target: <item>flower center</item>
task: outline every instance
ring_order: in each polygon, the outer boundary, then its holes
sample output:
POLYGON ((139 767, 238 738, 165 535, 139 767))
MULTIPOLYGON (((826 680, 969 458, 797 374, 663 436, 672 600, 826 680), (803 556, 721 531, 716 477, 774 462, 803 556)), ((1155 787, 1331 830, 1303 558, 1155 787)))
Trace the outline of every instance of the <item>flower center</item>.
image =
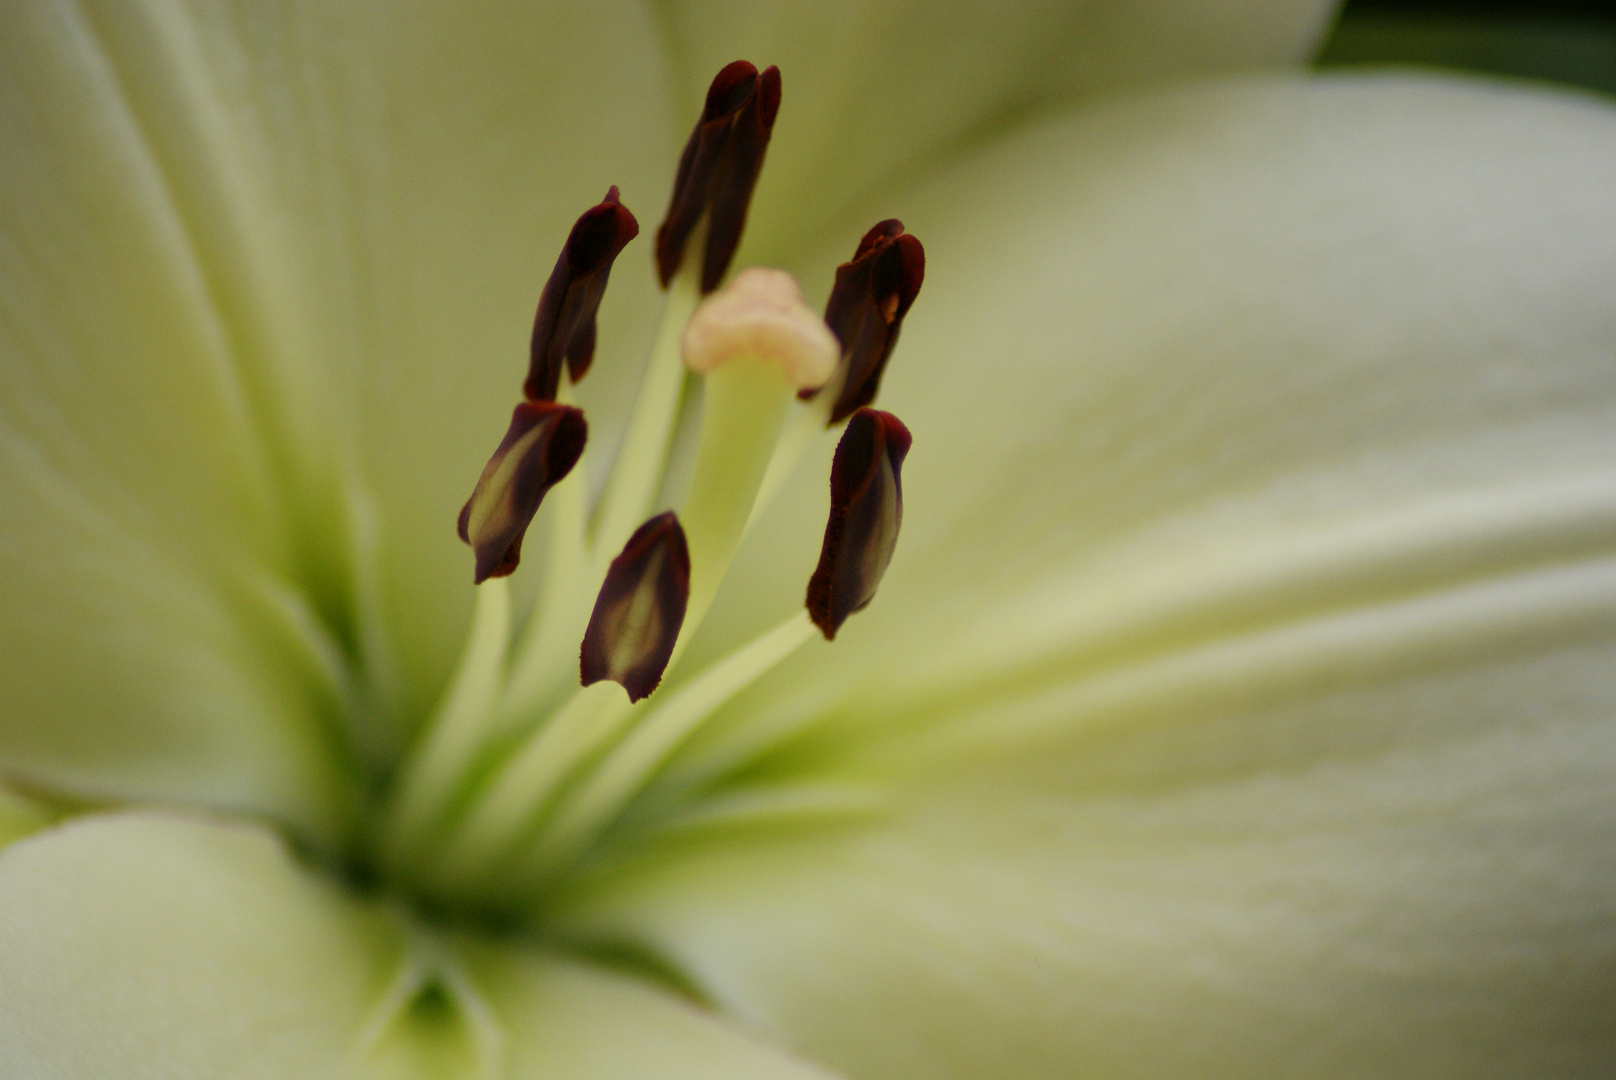
POLYGON ((379 827, 379 869, 389 880, 433 903, 499 909, 501 897, 537 896, 589 850, 709 716, 815 635, 833 638, 845 619, 869 603, 893 554, 902 515, 901 470, 910 434, 893 416, 867 408, 924 275, 924 250, 895 220, 877 224, 839 271, 823 318, 806 308, 794 279, 779 270, 748 269, 720 289, 741 236, 780 102, 780 74, 738 61, 719 72, 683 154, 654 255, 666 305, 627 428, 602 493, 591 505, 578 463, 594 449, 571 390, 595 360, 596 320, 615 260, 640 230, 615 187, 572 228, 539 301, 522 401, 459 517, 459 534, 472 548, 477 601, 457 671, 385 800, 379 827), (806 609, 699 671, 680 670, 680 659, 752 521, 825 428, 846 423, 832 466, 830 509, 819 565, 806 585, 806 609), (521 564, 523 540, 543 503, 539 599, 521 627, 514 627, 507 578, 521 564), (660 506, 681 412, 699 398, 700 425, 687 495, 660 506))

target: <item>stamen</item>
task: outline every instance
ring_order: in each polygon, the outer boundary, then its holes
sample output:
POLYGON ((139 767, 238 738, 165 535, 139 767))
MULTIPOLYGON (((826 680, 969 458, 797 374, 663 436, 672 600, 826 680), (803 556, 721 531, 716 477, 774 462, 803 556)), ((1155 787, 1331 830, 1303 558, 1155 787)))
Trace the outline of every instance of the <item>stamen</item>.
MULTIPOLYGON (((538 592, 524 625, 512 644, 504 699, 492 728, 505 732, 528 723, 536 707, 569 684, 574 675, 575 661, 572 648, 593 597, 598 578, 592 565, 584 531, 588 508, 587 474, 590 451, 589 447, 568 478, 553 487, 546 497, 545 554, 539 573, 538 592)), ((558 390, 558 404, 573 404, 570 379, 563 372, 558 390)))
POLYGON ((838 267, 824 319, 841 344, 843 357, 836 399, 830 413, 829 424, 837 423, 874 400, 885 367, 896 344, 903 319, 918 294, 924 278, 925 260, 923 245, 895 218, 874 225, 862 238, 852 260, 838 267))
POLYGON ((583 687, 607 679, 623 685, 632 703, 650 695, 658 685, 672 655, 685 615, 690 589, 690 560, 684 532, 673 512, 666 512, 648 521, 633 534, 620 555, 611 562, 582 643, 580 669, 583 687))
POLYGON ((682 153, 667 215, 658 232, 656 257, 661 283, 666 288, 684 262, 686 246, 705 214, 707 229, 700 276, 700 290, 704 295, 717 287, 739 243, 754 187, 761 169, 779 106, 781 85, 778 69, 772 66, 760 73, 747 61, 734 61, 719 72, 709 87, 704 110, 682 153))
POLYGON ((524 402, 515 407, 508 431, 484 469, 471 496, 458 516, 458 536, 473 547, 475 554, 474 582, 480 584, 488 578, 509 575, 518 565, 523 537, 546 492, 569 473, 583 452, 588 426, 580 409, 546 402, 524 402))
POLYGON ((544 288, 537 307, 530 348, 530 369, 523 388, 529 401, 555 401, 564 359, 574 384, 582 378, 592 362, 596 336, 596 316, 616 256, 638 235, 639 225, 633 214, 619 202, 619 188, 610 186, 604 200, 581 215, 573 227, 544 288))
POLYGON ((472 629, 448 689, 429 722, 423 726, 423 742, 403 770, 395 790, 382 839, 384 854, 397 871, 419 855, 422 843, 441 823, 439 817, 455 801, 469 765, 474 761, 488 735, 492 708, 498 698, 507 654, 510 618, 510 589, 501 578, 476 591, 472 629))
POLYGON ((831 641, 846 618, 868 605, 892 558, 902 520, 901 467, 913 441, 907 428, 892 414, 862 407, 852 416, 834 455, 831 480, 831 508, 818 565, 808 584, 806 603, 808 613, 827 639, 831 641))
POLYGON ((576 691, 566 704, 548 716, 487 778, 481 789, 472 796, 463 816, 435 852, 436 860, 428 866, 428 874, 448 893, 472 894, 494 877, 503 877, 512 852, 553 801, 568 774, 595 752, 602 739, 614 738, 623 719, 634 711, 624 696, 603 686, 576 691))
POLYGON ((684 275, 673 282, 666 295, 663 313, 630 417, 596 513, 590 542, 603 564, 605 555, 617 550, 648 513, 664 476, 668 452, 683 395, 686 370, 680 355, 681 334, 700 299, 693 280, 684 275))
MULTIPOLYGON (((486 900, 495 888, 544 886, 647 798, 656 803, 658 777, 677 770, 682 746, 725 704, 818 632, 832 640, 847 616, 869 604, 894 553, 902 516, 901 468, 912 439, 901 421, 864 406, 871 401, 924 275, 924 248, 893 219, 872 228, 838 274, 824 317, 807 308, 790 274, 747 269, 712 297, 737 248, 780 104, 780 72, 737 61, 718 73, 684 153, 654 254, 667 301, 634 408, 603 491, 593 509, 581 476, 555 495, 545 580, 517 641, 511 642, 511 598, 501 582, 480 592, 472 636, 454 681, 388 796, 379 837, 385 867, 439 901, 486 900), (674 669, 716 595, 747 526, 802 453, 850 415, 832 466, 830 518, 803 612, 700 672, 675 671, 658 702, 642 704, 674 669), (700 385, 701 401, 694 459, 668 477, 671 439, 690 388, 700 385), (686 490, 670 511, 644 521, 669 490, 686 490), (567 658, 588 614, 575 668, 567 658), (583 687, 565 687, 575 669, 583 687)), ((639 230, 614 188, 576 220, 539 300, 522 403, 459 517, 459 534, 475 551, 477 584, 515 570, 526 531, 547 492, 576 469, 588 429, 570 391, 593 362, 598 309, 616 258, 639 230)))
POLYGON ((566 791, 546 824, 534 838, 527 857, 513 871, 512 880, 535 884, 576 855, 593 835, 624 809, 674 751, 721 707, 768 672, 814 635, 814 627, 801 611, 781 625, 741 647, 680 686, 671 698, 653 705, 577 786, 566 791))

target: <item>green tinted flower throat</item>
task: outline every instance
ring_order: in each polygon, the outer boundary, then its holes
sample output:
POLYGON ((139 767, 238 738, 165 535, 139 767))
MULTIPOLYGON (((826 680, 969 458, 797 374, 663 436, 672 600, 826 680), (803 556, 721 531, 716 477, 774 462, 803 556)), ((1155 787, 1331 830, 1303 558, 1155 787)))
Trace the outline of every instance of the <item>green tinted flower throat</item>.
POLYGON ((434 907, 488 911, 501 895, 535 895, 571 867, 711 714, 819 632, 830 640, 845 619, 871 602, 895 548, 903 510, 901 472, 911 435, 896 417, 868 407, 924 275, 924 249, 895 219, 872 227, 837 275, 823 317, 807 308, 791 275, 761 268, 744 269, 725 284, 781 103, 780 72, 737 61, 717 74, 683 154, 653 254, 665 306, 627 426, 598 499, 590 500, 579 464, 596 448, 571 390, 595 362, 596 321, 616 260, 641 231, 615 185, 573 225, 539 300, 522 398, 458 519, 459 536, 470 546, 477 595, 472 622, 455 674, 381 802, 377 870, 386 881, 434 907), (658 689, 705 615, 750 524, 824 428, 846 425, 834 458, 825 537, 801 612, 666 689, 658 689), (680 418, 699 396, 700 422, 687 494, 674 505, 659 505, 680 418), (515 626, 507 577, 521 566, 524 539, 542 504, 538 600, 521 626, 515 626))

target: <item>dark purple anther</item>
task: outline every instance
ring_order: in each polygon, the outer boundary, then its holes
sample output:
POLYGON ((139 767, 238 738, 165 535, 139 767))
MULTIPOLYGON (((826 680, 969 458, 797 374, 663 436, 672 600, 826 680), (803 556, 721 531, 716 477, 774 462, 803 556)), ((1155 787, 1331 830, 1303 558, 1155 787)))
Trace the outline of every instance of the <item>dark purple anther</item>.
POLYGON ((916 238, 905 233, 901 222, 893 218, 875 225, 862 239, 851 261, 837 268, 834 286, 826 307, 825 320, 841 344, 843 355, 839 373, 839 393, 830 413, 829 424, 836 423, 874 401, 884 369, 897 342, 902 321, 918 294, 925 274, 925 250, 916 238))
POLYGON ((523 537, 546 492, 572 470, 584 449, 588 426, 580 409, 547 402, 525 402, 515 407, 507 433, 483 470, 476 487, 458 517, 458 536, 473 547, 475 556, 474 582, 480 584, 488 578, 508 575, 517 568, 523 537))
POLYGON ((702 114, 682 154, 667 215, 658 231, 656 253, 660 281, 665 288, 683 263, 687 243, 706 214, 707 232, 700 270, 700 292, 707 295, 717 287, 740 241, 753 189, 760 172, 780 102, 781 83, 778 69, 772 66, 760 73, 749 62, 735 61, 721 70, 710 85, 702 114))
POLYGON ((596 316, 614 260, 640 230, 634 215, 619 202, 619 190, 614 184, 603 201, 582 214, 573 227, 540 297, 532 333, 529 371, 523 390, 529 401, 554 401, 564 361, 575 383, 583 377, 590 365, 595 348, 596 316))
POLYGON ((901 467, 913 441, 908 430, 894 415, 863 407, 853 414, 834 454, 831 481, 831 508, 819 562, 808 584, 806 606, 814 623, 830 641, 848 616, 869 604, 892 558, 902 520, 901 467))
POLYGON ((631 536, 621 554, 612 561, 596 602, 581 648, 580 667, 581 684, 585 686, 608 679, 624 686, 632 703, 650 695, 656 688, 670 660, 685 615, 689 593, 690 562, 684 531, 671 510, 649 520, 631 536))

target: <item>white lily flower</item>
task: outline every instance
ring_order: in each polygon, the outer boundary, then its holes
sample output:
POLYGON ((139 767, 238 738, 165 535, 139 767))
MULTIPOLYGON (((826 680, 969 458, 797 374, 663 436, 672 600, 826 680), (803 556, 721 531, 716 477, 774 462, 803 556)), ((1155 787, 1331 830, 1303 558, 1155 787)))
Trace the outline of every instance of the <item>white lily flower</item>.
MULTIPOLYGON (((1318 2, 1160 0, 934 11, 931 4, 448 5, 371 10, 151 2, 125 5, 12 4, 0 18, 0 791, 0 1076, 942 1078, 1594 1075, 1616 1057, 1616 677, 1616 110, 1594 98, 1454 78, 1225 72, 1303 59, 1330 13, 1318 2), (895 510, 832 642, 800 610, 826 531, 829 393, 800 406, 769 342, 794 341, 819 382, 828 346, 784 281, 705 379, 705 404, 676 426, 689 273, 660 298, 644 235, 611 274, 590 379, 559 392, 589 417, 585 458, 547 497, 516 575, 476 585, 454 522, 516 399, 532 307, 570 224, 612 184, 650 226, 711 73, 738 57, 781 67, 784 100, 735 267, 783 266, 818 304, 870 223, 897 215, 925 244, 927 277, 875 403, 913 430, 876 478, 895 510), (578 688, 579 640, 598 620, 607 636, 600 683, 578 688), (655 549, 632 567, 623 543, 655 511, 671 509, 655 549), (634 705, 613 680, 651 652, 660 666, 634 705), (591 609, 621 550, 622 595, 591 609), (652 595, 685 558, 677 605, 652 595)), ((507 535, 481 504, 473 531, 507 535)))

